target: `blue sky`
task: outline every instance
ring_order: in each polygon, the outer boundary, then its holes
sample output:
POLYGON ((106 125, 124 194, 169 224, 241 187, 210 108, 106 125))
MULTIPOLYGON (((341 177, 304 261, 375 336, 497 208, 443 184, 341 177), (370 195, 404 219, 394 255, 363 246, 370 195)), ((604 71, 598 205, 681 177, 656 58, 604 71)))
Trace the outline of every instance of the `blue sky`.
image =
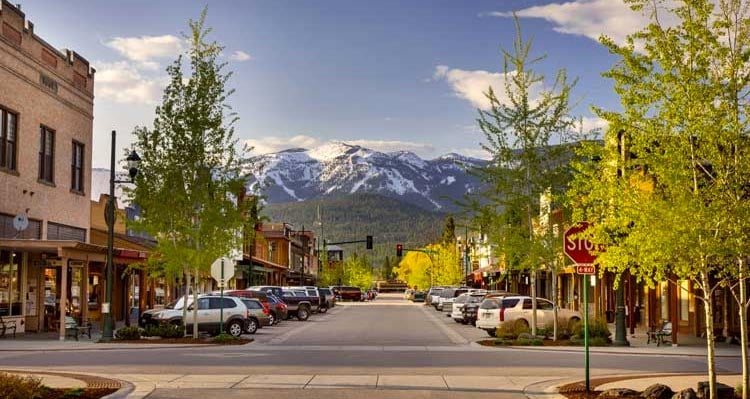
MULTIPOLYGON (((619 107, 610 82, 600 76, 616 60, 594 39, 604 32, 620 41, 644 20, 616 0, 574 0, 566 1, 520 0, 400 0, 238 1, 210 1, 207 22, 213 29, 212 37, 226 47, 224 57, 234 74, 229 85, 237 90, 230 102, 241 118, 235 129, 239 138, 255 146, 258 153, 293 147, 313 147, 333 140, 354 143, 378 150, 410 150, 428 159, 450 152, 482 157, 479 145, 483 138, 476 126, 477 107, 484 106, 481 92, 502 81, 502 59, 498 48, 511 48, 515 30, 510 12, 518 12, 524 37, 534 37, 534 53, 549 57, 536 68, 550 79, 559 67, 580 80, 575 91, 576 114, 584 116, 589 127, 602 125, 590 113, 592 103, 610 109, 619 107)), ((126 147, 135 125, 150 125, 165 82, 164 69, 184 46, 179 34, 187 29, 187 19, 198 17, 205 3, 188 1, 22 1, 23 10, 35 26, 35 32, 58 48, 71 48, 89 60, 96 69, 93 166, 108 166, 110 130, 118 130, 118 147, 126 147)))

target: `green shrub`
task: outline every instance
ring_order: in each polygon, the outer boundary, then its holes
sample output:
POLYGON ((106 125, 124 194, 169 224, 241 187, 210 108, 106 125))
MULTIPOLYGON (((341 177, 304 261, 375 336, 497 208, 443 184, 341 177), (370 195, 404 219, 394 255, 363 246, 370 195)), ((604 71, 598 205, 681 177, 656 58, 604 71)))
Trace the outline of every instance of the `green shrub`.
POLYGON ((591 337, 589 341, 589 346, 608 346, 609 342, 610 341, 606 338, 602 337, 591 337))
POLYGON ((78 388, 72 388, 65 390, 63 394, 63 398, 76 398, 81 397, 84 393, 84 389, 80 387, 76 387, 78 388))
POLYGON ((184 326, 178 325, 166 324, 168 325, 151 326, 147 327, 145 331, 141 334, 144 336, 158 337, 167 338, 179 338, 184 336, 184 326))
POLYGON ((543 340, 538 338, 536 339, 531 340, 531 345, 534 346, 542 346, 543 344, 543 340))
POLYGON ((514 344, 512 340, 504 339, 496 339, 494 343, 497 346, 506 346, 514 344))
POLYGON ((22 376, 0 372, 0 391, 3 399, 35 399, 43 397, 47 391, 46 387, 42 385, 40 378, 32 376, 22 376))
POLYGON ((503 339, 511 340, 517 338, 517 334, 515 332, 515 327, 513 323, 503 322, 496 330, 496 337, 503 339))
POLYGON ((220 344, 222 344, 234 342, 239 340, 240 339, 229 334, 228 334, 223 333, 218 335, 212 339, 212 342, 220 344))
POLYGON ((528 333, 531 331, 525 320, 521 319, 517 319, 513 324, 513 332, 516 337, 523 333, 528 333))
POLYGON ((132 326, 128 327, 124 327, 119 329, 115 332, 115 340, 137 340, 141 338, 141 330, 136 326, 132 326))
POLYGON ((527 338, 518 338, 512 343, 515 345, 522 346, 526 346, 531 344, 531 340, 527 338))
MULTIPOLYGON (((611 335, 605 320, 600 318, 589 319, 589 339, 600 338, 604 339, 604 341, 608 342, 611 335)), ((584 325, 582 321, 578 322, 574 322, 569 326, 571 337, 575 337, 583 341, 584 333, 584 325)))

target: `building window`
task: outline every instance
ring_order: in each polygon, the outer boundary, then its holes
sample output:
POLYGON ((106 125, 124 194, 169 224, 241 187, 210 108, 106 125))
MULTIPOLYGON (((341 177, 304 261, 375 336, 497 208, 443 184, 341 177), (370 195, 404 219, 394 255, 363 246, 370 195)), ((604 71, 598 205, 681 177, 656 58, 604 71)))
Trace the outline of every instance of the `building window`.
POLYGON ((54 183, 54 131, 44 126, 40 126, 40 139, 39 162, 39 180, 49 183, 54 183))
POLYGON ((73 140, 72 145, 71 174, 71 190, 82 193, 84 192, 84 145, 73 140))
POLYGON ((27 228, 22 231, 17 231, 14 226, 13 222, 15 215, 0 213, 0 238, 18 239, 41 239, 41 221, 33 219, 29 219, 27 228))
POLYGON ((678 284, 680 307, 680 321, 689 321, 689 280, 678 280, 678 284))
POLYGON ((0 250, 0 315, 5 316, 16 316, 22 314, 21 301, 21 278, 20 271, 21 253, 13 251, 0 250))
POLYGON ((58 223, 48 222, 47 225, 47 240, 64 240, 73 241, 86 242, 86 230, 79 228, 58 223))
POLYGON ((18 115, 0 108, 0 168, 15 171, 16 167, 17 136, 18 122, 18 115))

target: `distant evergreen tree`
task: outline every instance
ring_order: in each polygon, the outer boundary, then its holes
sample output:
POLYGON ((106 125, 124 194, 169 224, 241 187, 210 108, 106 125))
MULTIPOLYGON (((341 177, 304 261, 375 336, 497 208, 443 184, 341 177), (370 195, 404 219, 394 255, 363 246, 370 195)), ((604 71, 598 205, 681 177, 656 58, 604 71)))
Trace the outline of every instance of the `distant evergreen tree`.
POLYGON ((455 228, 455 222, 453 216, 449 215, 446 219, 445 224, 442 235, 442 240, 441 240, 443 244, 448 244, 452 243, 456 241, 455 228))

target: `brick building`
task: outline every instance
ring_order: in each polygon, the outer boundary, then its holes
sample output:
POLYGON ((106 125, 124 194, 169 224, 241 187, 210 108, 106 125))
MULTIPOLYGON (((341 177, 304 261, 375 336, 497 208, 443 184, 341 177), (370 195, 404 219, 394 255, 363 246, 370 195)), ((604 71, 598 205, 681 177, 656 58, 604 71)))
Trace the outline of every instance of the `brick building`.
POLYGON ((6 320, 15 320, 19 331, 55 330, 66 314, 85 316, 89 261, 104 262, 105 248, 90 244, 90 182, 95 72, 86 59, 71 50, 58 50, 34 33, 34 26, 19 8, 4 0, 0 0, 0 312, 6 320))

